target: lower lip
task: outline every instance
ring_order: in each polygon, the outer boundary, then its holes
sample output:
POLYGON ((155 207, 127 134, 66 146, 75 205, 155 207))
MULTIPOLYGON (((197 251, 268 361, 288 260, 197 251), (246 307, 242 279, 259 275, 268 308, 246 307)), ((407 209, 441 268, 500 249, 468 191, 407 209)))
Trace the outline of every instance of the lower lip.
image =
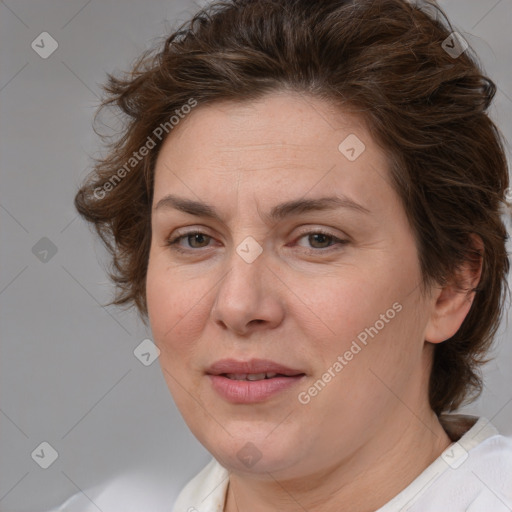
POLYGON ((224 398, 229 402, 243 404, 255 403, 264 401, 272 396, 293 386, 299 382, 306 375, 301 375, 286 377, 277 377, 255 381, 235 380, 219 375, 208 375, 214 389, 224 398))

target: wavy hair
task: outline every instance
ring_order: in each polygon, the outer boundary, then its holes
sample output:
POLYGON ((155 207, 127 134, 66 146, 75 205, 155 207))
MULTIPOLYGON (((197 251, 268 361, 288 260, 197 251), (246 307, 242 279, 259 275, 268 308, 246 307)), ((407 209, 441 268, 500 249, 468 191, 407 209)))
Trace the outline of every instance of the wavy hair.
POLYGON ((509 184, 506 159, 501 134, 486 112, 497 90, 492 80, 485 76, 470 47, 457 56, 449 49, 462 49, 445 14, 434 2, 411 3, 405 0, 233 0, 216 2, 200 11, 139 58, 128 73, 118 76, 109 73, 100 110, 112 107, 125 121, 116 139, 108 141, 108 156, 96 160, 94 168, 75 195, 75 206, 84 219, 92 223, 112 257, 109 274, 116 286, 115 299, 109 304, 136 306, 143 321, 147 323, 145 283, 151 238, 151 208, 155 162, 164 137, 156 137, 160 126, 172 137, 170 120, 194 101, 200 106, 223 100, 250 101, 276 90, 293 90, 326 100, 345 109, 353 109, 365 122, 389 159, 391 179, 404 207, 415 236, 422 275, 422 286, 451 281, 462 264, 481 260, 483 269, 472 306, 456 335, 435 347, 429 390, 430 405, 437 414, 455 409, 480 394, 482 387, 480 371, 502 317, 509 263, 506 251, 507 232, 501 218, 501 210, 509 184), (480 236, 484 249, 480 253, 472 243, 472 235, 480 236))

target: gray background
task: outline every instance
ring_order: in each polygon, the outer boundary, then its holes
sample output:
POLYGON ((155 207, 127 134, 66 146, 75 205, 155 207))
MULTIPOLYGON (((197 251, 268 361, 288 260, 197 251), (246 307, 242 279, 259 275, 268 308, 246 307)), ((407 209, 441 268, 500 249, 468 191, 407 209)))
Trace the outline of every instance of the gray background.
MULTIPOLYGON (((137 483, 129 488, 137 496, 151 495, 155 509, 145 497, 145 511, 169 510, 180 489, 211 457, 188 430, 170 396, 157 362, 146 367, 132 354, 136 346, 151 335, 133 313, 101 305, 111 298, 112 288, 105 275, 106 253, 82 220, 77 217, 72 204, 74 193, 101 146, 90 125, 106 72, 125 69, 146 48, 194 12, 200 4, 191 1, 135 0, 0 0, 0 71, 1 168, 0 209, 1 224, 0 313, 1 322, 0 413, 0 511, 45 511, 78 492, 96 511, 122 512, 114 507, 93 505, 98 488, 118 475, 137 483), (48 469, 41 469, 30 455, 43 440, 50 443, 60 455, 48 469), (48 31, 60 46, 48 59, 42 59, 30 46, 41 32, 48 31), (38 259, 31 248, 43 237, 50 239, 58 251, 45 262, 38 259)), ((477 52, 485 69, 499 87, 491 114, 508 141, 512 140, 512 68, 509 51, 511 43, 512 0, 441 0, 454 26, 477 52)), ((481 398, 464 411, 489 418, 504 433, 512 435, 512 355, 510 313, 501 328, 494 352, 495 358, 485 369, 486 388, 481 398)), ((122 492, 113 485, 111 495, 122 492)))

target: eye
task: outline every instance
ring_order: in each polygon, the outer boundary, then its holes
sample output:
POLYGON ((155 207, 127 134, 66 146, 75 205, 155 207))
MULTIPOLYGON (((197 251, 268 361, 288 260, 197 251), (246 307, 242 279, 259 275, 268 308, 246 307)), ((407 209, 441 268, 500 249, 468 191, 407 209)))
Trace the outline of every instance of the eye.
MULTIPOLYGON (((329 252, 337 249, 341 246, 348 244, 348 240, 343 240, 328 232, 321 230, 303 232, 297 240, 301 240, 306 238, 310 248, 306 248, 306 252, 310 254, 317 254, 329 252)), ((194 252, 195 249, 203 249, 208 247, 212 237, 200 231, 195 230, 177 236, 167 240, 165 245, 176 251, 183 253, 187 253, 194 252), (188 247, 184 247, 179 243, 183 240, 187 241, 188 247)))
POLYGON ((313 248, 313 250, 310 249, 306 252, 312 253, 327 252, 326 249, 329 249, 330 253, 331 248, 337 245, 340 246, 347 244, 349 240, 343 240, 328 232, 321 230, 317 230, 313 231, 309 231, 302 234, 297 240, 300 240, 307 237, 307 241, 313 248))
MULTIPOLYGON (((190 242, 192 239, 192 250, 196 248, 193 244, 198 243, 199 245, 203 244, 206 239, 206 243, 213 238, 200 231, 192 231, 173 238, 166 241, 166 245, 179 252, 187 252, 191 249, 185 249, 178 244, 183 238, 190 242)), ((207 247, 208 246, 203 245, 198 248, 207 247)))

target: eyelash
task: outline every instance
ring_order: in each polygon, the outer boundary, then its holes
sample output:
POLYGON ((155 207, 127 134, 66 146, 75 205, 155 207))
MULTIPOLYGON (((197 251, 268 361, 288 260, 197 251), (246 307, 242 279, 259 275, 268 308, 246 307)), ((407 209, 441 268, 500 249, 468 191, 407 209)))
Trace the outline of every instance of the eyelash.
MULTIPOLYGON (((182 253, 187 253, 196 252, 201 249, 205 249, 206 248, 192 249, 184 249, 178 246, 178 242, 183 239, 196 235, 204 235, 211 239, 214 238, 201 231, 195 230, 197 231, 191 231, 166 240, 165 245, 169 247, 172 250, 182 253)), ((349 241, 341 239, 328 232, 318 229, 320 230, 308 231, 300 234, 300 236, 296 239, 299 240, 308 235, 314 235, 319 234, 327 237, 338 243, 339 246, 343 246, 349 243, 349 241)), ((315 254, 331 252, 331 249, 336 250, 333 244, 325 248, 305 250, 309 254, 315 254)))

